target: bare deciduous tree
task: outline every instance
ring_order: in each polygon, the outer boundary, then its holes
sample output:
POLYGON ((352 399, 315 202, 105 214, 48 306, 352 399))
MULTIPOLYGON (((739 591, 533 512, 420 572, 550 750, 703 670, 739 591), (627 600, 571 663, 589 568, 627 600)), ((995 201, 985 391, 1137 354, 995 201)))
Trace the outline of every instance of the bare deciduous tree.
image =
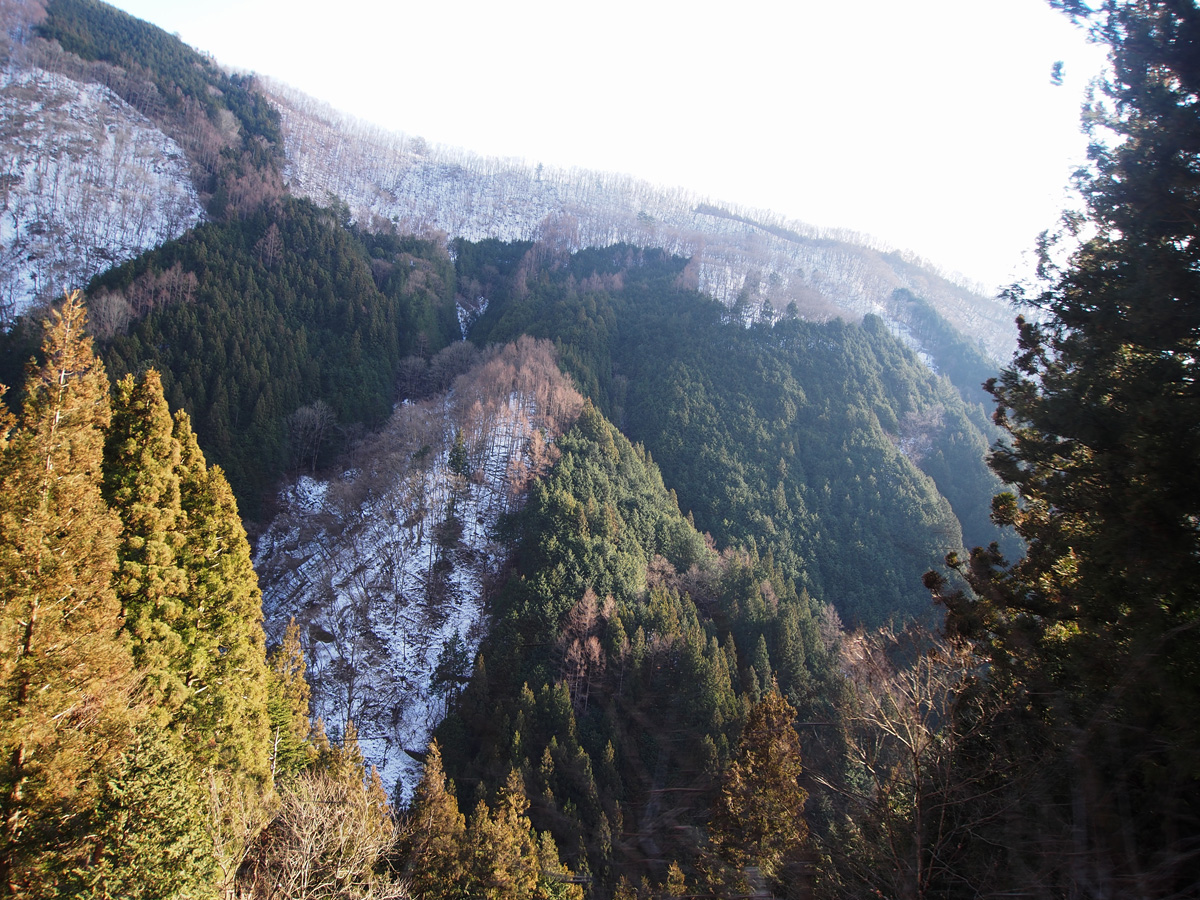
MULTIPOLYGON (((874 634, 847 635, 842 644, 843 669, 848 680, 851 705, 845 719, 849 774, 840 784, 818 777, 819 784, 837 793, 847 815, 846 828, 852 850, 840 854, 838 877, 850 893, 867 889, 910 900, 943 894, 948 886, 978 890, 981 885, 965 883, 965 854, 978 845, 970 839, 984 822, 997 816, 997 781, 976 766, 961 766, 964 750, 981 737, 994 711, 990 693, 979 686, 980 659, 915 624, 899 634, 888 627, 874 634)), ((972 865, 973 878, 982 870, 972 865)))
MULTIPOLYGON (((604 673, 606 657, 600 641, 602 619, 600 603, 590 586, 569 613, 556 648, 561 673, 567 684, 576 712, 586 711, 592 686, 604 673)), ((604 607, 609 611, 613 608, 611 597, 604 607)))
POLYGON ((330 405, 323 400, 319 399, 298 409, 287 419, 292 444, 293 456, 297 463, 307 463, 311 472, 315 472, 320 453, 337 421, 336 414, 330 405))
POLYGON ((244 897, 256 900, 400 900, 409 896, 403 886, 376 872, 380 863, 395 843, 395 827, 386 803, 386 796, 375 772, 367 786, 362 783, 361 770, 342 773, 322 768, 304 771, 294 783, 282 788, 278 812, 257 843, 254 853, 239 876, 244 897))

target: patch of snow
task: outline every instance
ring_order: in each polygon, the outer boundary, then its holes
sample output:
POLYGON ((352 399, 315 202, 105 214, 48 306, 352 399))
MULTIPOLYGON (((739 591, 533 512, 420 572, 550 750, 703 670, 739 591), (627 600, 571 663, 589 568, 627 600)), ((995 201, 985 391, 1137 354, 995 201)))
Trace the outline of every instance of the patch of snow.
POLYGON ((911 349, 921 362, 935 374, 940 373, 933 357, 923 346, 913 333, 909 327, 885 315, 882 311, 878 311, 890 333, 911 349))
POLYGON ((320 717, 333 739, 353 720, 364 755, 402 802, 419 780, 420 766, 406 751, 423 753, 457 683, 433 684, 433 674, 446 642, 462 641, 468 672, 485 628, 486 595, 505 558, 504 548, 494 541, 493 530, 501 515, 516 508, 530 477, 547 464, 545 435, 554 436, 543 395, 509 387, 524 380, 519 371, 508 379, 484 374, 472 388, 463 377, 444 399, 399 405, 363 462, 328 483, 303 476, 280 495, 282 510, 259 540, 256 560, 268 633, 278 639, 291 616, 301 625, 314 717, 320 717), (470 478, 450 471, 449 452, 459 431, 468 450, 470 478))
POLYGON ((307 513, 314 513, 320 510, 327 492, 328 484, 309 476, 301 476, 295 484, 290 488, 289 503, 299 509, 307 513))
POLYGON ((478 296, 472 304, 468 305, 460 298, 456 304, 456 309, 461 338, 466 341, 471 327, 486 311, 489 302, 486 297, 478 296))
POLYGON ((64 289, 83 288, 94 275, 183 233, 201 220, 202 211, 190 178, 190 166, 181 147, 110 90, 98 84, 84 84, 38 69, 0 71, 0 322, 8 321, 37 301, 60 295, 64 289))

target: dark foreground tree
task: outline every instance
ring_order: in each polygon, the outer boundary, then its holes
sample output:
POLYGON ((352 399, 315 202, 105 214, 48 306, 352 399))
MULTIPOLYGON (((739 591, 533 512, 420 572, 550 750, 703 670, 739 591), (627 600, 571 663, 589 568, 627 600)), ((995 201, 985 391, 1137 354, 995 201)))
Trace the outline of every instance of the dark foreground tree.
POLYGON ((928 580, 948 608, 950 633, 979 643, 996 663, 995 673, 1045 727, 1021 769, 1040 815, 1011 818, 1003 841, 1027 886, 1074 896, 1183 896, 1200 884, 1200 624, 1200 99, 1200 9, 1192 0, 1053 0, 1109 47, 1113 70, 1085 117, 1092 130, 1091 167, 1079 177, 1087 214, 1068 222, 1084 240, 1061 268, 1053 265, 1047 243, 1039 292, 1027 300, 1037 313, 1020 320, 1020 347, 1011 367, 988 386, 998 403, 996 420, 1009 435, 993 454, 992 466, 1016 491, 996 498, 993 518, 1016 529, 1029 545, 1025 558, 1009 566, 993 548, 976 550, 963 569, 976 595, 952 594, 937 575, 928 580))

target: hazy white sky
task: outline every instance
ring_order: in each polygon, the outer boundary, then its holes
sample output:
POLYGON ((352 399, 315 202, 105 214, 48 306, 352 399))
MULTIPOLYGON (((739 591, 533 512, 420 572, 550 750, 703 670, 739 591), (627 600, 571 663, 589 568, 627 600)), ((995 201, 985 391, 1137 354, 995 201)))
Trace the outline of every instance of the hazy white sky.
POLYGON ((334 0, 116 0, 116 5, 169 31, 225 64, 272 76, 355 116, 435 142, 533 162, 619 171, 741 204, 764 207, 810 223, 863 231, 994 288, 1020 273, 1038 232, 1054 224, 1070 173, 1086 154, 1077 116, 1087 81, 1100 67, 1103 54, 1042 0, 728 0, 607 0, 596 5, 549 0, 334 0), (1053 87, 1049 74, 1055 60, 1065 60, 1065 84, 1053 87))

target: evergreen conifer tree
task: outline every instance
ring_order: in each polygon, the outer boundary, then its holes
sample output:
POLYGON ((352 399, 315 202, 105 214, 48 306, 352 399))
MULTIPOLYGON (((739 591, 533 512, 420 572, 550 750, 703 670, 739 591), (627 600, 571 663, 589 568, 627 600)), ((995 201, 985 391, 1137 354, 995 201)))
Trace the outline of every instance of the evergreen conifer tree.
POLYGON ((469 475, 469 469, 468 458, 462 431, 461 429, 456 429, 454 441, 448 456, 448 466, 452 474, 464 478, 469 475))
POLYGON ((47 324, 43 365, 29 376, 20 425, 0 451, 0 805, 3 811, 0 838, 0 888, 16 896, 51 894, 55 877, 51 872, 77 829, 86 827, 86 812, 131 737, 130 705, 132 658, 121 628, 120 604, 113 589, 119 523, 101 497, 101 479, 104 433, 110 418, 107 378, 84 330, 86 317, 79 293, 69 295, 47 324))
POLYGON ((746 892, 754 887, 753 881, 760 876, 770 883, 779 883, 789 864, 796 861, 809 832, 803 815, 807 792, 798 784, 802 771, 799 738, 793 726, 795 711, 772 683, 771 689, 750 711, 736 756, 725 774, 710 827, 706 867, 711 885, 718 891, 746 892))
POLYGON ((87 851, 74 868, 71 888, 84 897, 135 900, 180 900, 215 895, 217 871, 208 832, 208 799, 190 762, 175 743, 150 729, 133 743, 105 783, 93 813, 93 831, 83 843, 87 851))
POLYGON ((122 522, 116 589, 122 604, 126 629, 131 636, 135 663, 149 691, 153 710, 161 725, 167 725, 189 695, 190 647, 196 640, 196 611, 185 605, 187 579, 176 558, 183 541, 179 474, 180 448, 172 433, 173 426, 158 373, 151 370, 138 382, 128 375, 118 383, 112 400, 113 414, 105 446, 105 495, 122 522))
POLYGON ((496 811, 490 812, 481 798, 468 826, 467 839, 467 868, 471 882, 471 894, 491 900, 527 900, 533 896, 538 884, 540 869, 536 837, 526 813, 528 804, 520 774, 514 769, 510 773, 498 799, 496 811))
POLYGON ((263 824, 271 787, 272 740, 266 700, 271 674, 266 664, 261 619, 261 600, 247 542, 231 492, 219 469, 207 467, 185 413, 171 417, 158 373, 151 369, 138 381, 128 376, 117 385, 105 454, 105 493, 122 523, 116 588, 124 609, 136 667, 147 689, 148 708, 157 724, 173 733, 195 770, 206 774, 214 848, 229 882, 253 835, 263 824))
POLYGON ((184 413, 171 417, 158 372, 150 369, 139 381, 128 375, 116 387, 105 455, 105 493, 122 523, 116 584, 132 643, 135 663, 149 689, 152 708, 160 723, 179 734, 196 763, 263 778, 270 772, 266 695, 271 673, 266 664, 261 619, 261 601, 245 535, 233 498, 219 468, 208 468, 184 413))
POLYGON ((269 658, 271 672, 268 701, 268 710, 271 728, 272 774, 276 780, 293 777, 313 760, 315 749, 309 739, 311 728, 309 713, 310 689, 305 678, 306 665, 299 637, 301 630, 293 618, 285 630, 283 642, 269 658))
MULTIPOLYGON (((5 412, 0 423, 0 771, 0 891, 16 896, 195 896, 231 886, 240 861, 269 812, 273 756, 266 698, 272 677, 264 656, 260 598, 244 531, 223 473, 207 467, 184 414, 171 418, 157 373, 122 380, 110 405, 107 378, 84 330, 86 318, 79 294, 69 296, 47 325, 43 365, 30 373, 19 424, 5 412)), ((307 698, 297 640, 282 653, 275 677, 288 714, 288 753, 306 759, 307 698)))
POLYGON ((440 748, 435 740, 429 747, 421 780, 416 789, 400 844, 401 857, 405 859, 405 874, 416 896, 454 896, 463 889, 466 822, 455 797, 453 783, 446 778, 442 763, 440 748))
POLYGON ((1052 0, 1110 48, 1111 72, 1085 118, 1092 128, 1091 168, 1079 176, 1087 214, 1069 223, 1086 238, 1061 269, 1044 254, 1040 291, 1029 299, 1039 314, 1019 320, 1019 350, 1010 368, 987 386, 998 402, 997 420, 1009 436, 993 455, 992 467, 1016 492, 999 496, 993 506, 996 522, 1013 526, 1029 545, 1026 557, 1009 566, 993 544, 960 565, 975 594, 953 593, 936 573, 926 579, 948 610, 948 628, 990 654, 995 682, 1029 710, 1041 734, 1020 772, 1041 793, 1032 802, 1060 813, 1033 834, 1028 824, 1014 821, 1004 843, 1029 849, 1024 863, 1040 882, 1062 878, 1079 896, 1158 895, 1194 891, 1200 875, 1195 834, 1200 815, 1200 676, 1200 418, 1200 109, 1200 8, 1191 0, 1052 0))
POLYGON ((208 467, 185 413, 175 414, 173 435, 181 450, 179 477, 182 509, 185 517, 185 538, 177 557, 188 578, 186 606, 195 612, 196 624, 191 681, 195 686, 183 715, 190 726, 189 743, 199 762, 265 781, 270 775, 270 722, 266 704, 270 674, 266 661, 260 593, 250 554, 250 549, 233 494, 219 467, 208 467))
POLYGON ((179 477, 185 536, 175 556, 187 579, 183 604, 196 624, 188 639, 186 682, 191 691, 174 720, 189 755, 208 780, 211 836, 224 887, 230 890, 253 839, 268 822, 272 798, 272 736, 268 702, 271 673, 266 662, 260 593, 245 533, 231 489, 219 467, 208 467, 184 412, 174 416, 173 437, 180 450, 179 477))

